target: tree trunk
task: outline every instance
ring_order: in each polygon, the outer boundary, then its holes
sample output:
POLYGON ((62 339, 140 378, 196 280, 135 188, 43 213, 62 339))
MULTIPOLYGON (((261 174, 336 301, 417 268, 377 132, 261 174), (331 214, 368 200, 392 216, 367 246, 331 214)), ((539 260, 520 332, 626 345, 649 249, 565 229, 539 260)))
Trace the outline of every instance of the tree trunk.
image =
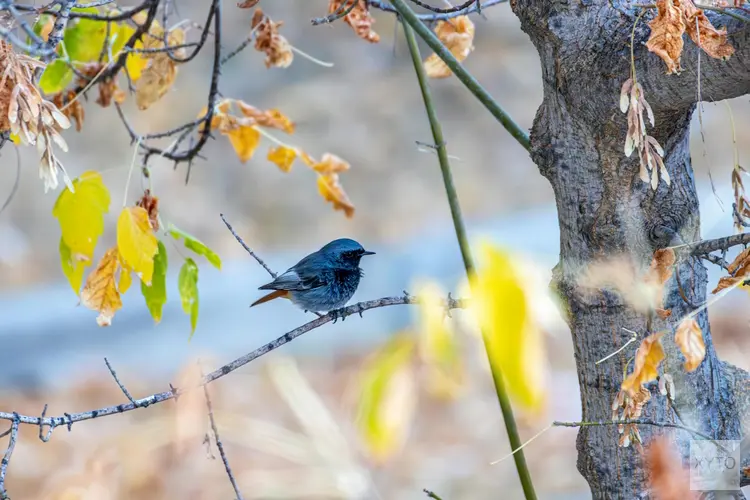
MULTIPOLYGON (((621 85, 630 75, 630 37, 638 11, 631 2, 596 0, 567 1, 511 0, 512 7, 540 54, 545 94, 532 128, 532 158, 554 189, 560 225, 560 261, 555 274, 555 285, 567 303, 580 385, 583 421, 605 421, 612 418, 612 403, 621 384, 628 359, 634 355, 637 342, 603 363, 595 363, 620 348, 631 336, 623 327, 642 334, 674 329, 676 321, 706 300, 707 273, 698 257, 682 256, 664 294, 664 307, 673 311, 670 318, 663 320, 638 314, 616 294, 600 293, 594 297, 581 295, 575 284, 581 267, 598 258, 626 252, 642 265, 647 267, 655 249, 700 240, 699 209, 689 151, 689 125, 697 99, 698 49, 686 36, 682 64, 686 71, 679 75, 667 75, 663 61, 644 47, 655 10, 643 16, 635 32, 635 65, 638 79, 655 114, 656 125, 648 132, 661 143, 672 185, 660 182, 656 191, 639 179, 637 153, 628 158, 623 153, 627 124, 618 104, 621 85)), ((718 360, 713 348, 707 314, 703 312, 696 317, 703 331, 707 351, 704 362, 693 373, 684 373, 682 357, 669 334, 662 337, 667 357, 661 368, 674 377, 677 390, 674 408, 655 388, 641 418, 680 423, 718 439, 739 439, 747 422, 747 374, 718 360)), ((616 426, 582 427, 577 438, 578 468, 589 484, 594 498, 647 498, 649 494, 642 459, 635 447, 619 447, 616 426)), ((750 30, 739 22, 729 22, 730 41, 737 51, 726 63, 700 53, 701 85, 705 98, 720 100, 750 93, 750 30)), ((685 457, 691 435, 685 431, 639 426, 645 444, 657 433, 672 433, 685 457)), ((713 16, 714 25, 720 26, 733 19, 713 16)))

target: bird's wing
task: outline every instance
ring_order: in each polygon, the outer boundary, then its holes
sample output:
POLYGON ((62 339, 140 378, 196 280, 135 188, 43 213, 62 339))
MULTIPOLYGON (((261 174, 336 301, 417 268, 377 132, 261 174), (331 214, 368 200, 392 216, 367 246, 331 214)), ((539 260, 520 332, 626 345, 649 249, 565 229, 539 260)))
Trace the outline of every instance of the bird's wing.
POLYGON ((317 275, 306 273, 298 273, 294 268, 292 268, 280 275, 271 282, 260 287, 258 289, 277 290, 300 291, 312 289, 324 285, 317 275))

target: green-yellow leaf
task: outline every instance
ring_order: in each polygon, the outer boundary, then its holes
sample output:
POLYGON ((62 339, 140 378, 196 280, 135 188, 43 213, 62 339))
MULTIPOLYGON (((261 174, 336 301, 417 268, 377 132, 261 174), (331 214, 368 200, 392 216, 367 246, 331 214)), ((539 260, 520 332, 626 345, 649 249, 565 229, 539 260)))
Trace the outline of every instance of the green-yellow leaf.
POLYGON ((62 237, 60 240, 59 250, 62 268, 64 274, 68 280, 76 295, 79 295, 81 287, 83 281, 83 277, 86 265, 90 265, 90 261, 83 261, 75 258, 69 247, 65 243, 62 237))
POLYGON ((197 284, 198 280, 198 267, 191 258, 187 258, 180 270, 178 281, 178 287, 181 299, 183 311, 190 315, 191 327, 191 331, 189 339, 191 339, 195 331, 197 323, 199 306, 199 300, 197 284))
POLYGON ((198 239, 191 235, 177 228, 171 224, 168 233, 176 239, 183 239, 185 247, 199 255, 203 256, 215 267, 221 271, 221 260, 219 256, 198 239))
MULTIPOLYGON (((98 60, 104 45, 106 38, 106 23, 95 20, 83 18, 77 18, 70 21, 64 33, 63 40, 64 47, 68 57, 71 61, 80 62, 89 62, 98 60)), ((80 12, 98 13, 97 8, 83 8, 80 12)))
POLYGON ((493 371, 501 370, 509 394, 521 407, 535 414, 543 408, 546 397, 546 359, 542 335, 531 314, 523 282, 517 266, 506 252, 484 243, 480 249, 481 264, 473 280, 472 293, 472 308, 485 338, 485 344, 493 371))
POLYGON ((413 286, 421 300, 418 308, 419 316, 419 353, 426 366, 427 383, 426 388, 433 396, 443 399, 453 399, 459 395, 464 380, 464 370, 459 342, 448 319, 444 302, 447 295, 437 284, 431 283, 413 286))
POLYGON ((60 59, 56 59, 46 67, 39 81, 39 87, 45 94, 50 95, 58 93, 65 89, 72 81, 74 74, 70 66, 60 59))
POLYGON ((401 333, 395 336, 368 361, 361 375, 357 392, 360 394, 357 408, 356 427, 371 459, 377 463, 382 463, 399 451, 406 439, 414 414, 417 394, 412 363, 416 342, 413 335, 401 333))
POLYGON ((120 23, 116 29, 113 29, 113 32, 110 38, 110 51, 113 58, 117 58, 118 54, 123 48, 132 35, 135 33, 135 29, 126 23, 120 23))
MULTIPOLYGON (((154 258, 154 268, 151 286, 147 286, 145 283, 141 282, 141 291, 150 313, 157 324, 161 321, 163 307, 167 300, 166 283, 166 275, 168 264, 166 248, 160 240, 158 243, 158 251, 154 258)), ((197 321, 197 291, 196 294, 196 302, 195 311, 197 321)))
POLYGON ((147 211, 141 207, 125 207, 121 212, 117 222, 117 244, 121 256, 124 261, 139 277, 145 284, 150 284, 152 279, 154 264, 154 256, 157 251, 157 239, 151 227, 147 211))
POLYGON ((72 181, 74 192, 66 187, 59 196, 53 208, 52 213, 58 220, 61 228, 62 239, 70 252, 73 260, 85 261, 85 265, 90 265, 99 236, 104 232, 104 214, 109 211, 110 195, 99 173, 92 171, 88 171, 72 181))

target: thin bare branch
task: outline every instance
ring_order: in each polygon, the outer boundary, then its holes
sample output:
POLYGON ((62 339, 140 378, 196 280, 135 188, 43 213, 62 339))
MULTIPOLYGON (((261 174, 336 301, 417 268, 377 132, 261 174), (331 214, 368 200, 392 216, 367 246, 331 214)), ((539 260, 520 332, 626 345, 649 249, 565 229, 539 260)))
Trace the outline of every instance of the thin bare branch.
POLYGON ((207 407, 210 423, 215 440, 226 471, 231 484, 235 492, 236 500, 244 500, 237 484, 229 463, 221 440, 218 431, 215 421, 212 404, 207 385, 203 385, 203 389, 207 407))
POLYGON ((697 256, 702 256, 718 250, 726 250, 734 246, 750 244, 750 233, 742 233, 720 238, 705 240, 692 244, 688 245, 691 254, 697 256))
POLYGON ((107 367, 110 373, 121 390, 131 403, 136 404, 136 402, 124 385, 119 379, 115 371, 112 367, 107 358, 105 356, 104 360, 107 367))
POLYGON ((12 413, 12 422, 10 430, 10 434, 9 443, 1 462, 0 463, 0 499, 5 500, 10 498, 5 487, 5 480, 9 463, 16 444, 19 429, 20 417, 17 413, 12 413))
POLYGON ((221 219, 235 238, 248 253, 268 272, 271 277, 275 279, 277 277, 277 273, 270 269, 270 268, 244 241, 234 230, 232 226, 227 221, 223 214, 220 214, 221 219))

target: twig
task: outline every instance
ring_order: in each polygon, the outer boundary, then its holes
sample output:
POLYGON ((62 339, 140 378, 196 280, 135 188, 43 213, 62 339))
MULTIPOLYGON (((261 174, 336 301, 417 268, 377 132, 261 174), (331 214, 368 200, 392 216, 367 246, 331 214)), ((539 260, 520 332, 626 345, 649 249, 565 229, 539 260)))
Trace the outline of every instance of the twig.
POLYGON ((48 404, 45 404, 42 412, 40 417, 39 430, 39 439, 43 442, 49 442, 52 433, 55 427, 55 423, 49 424, 48 432, 45 436, 43 433, 43 425, 42 420, 44 420, 48 408, 48 404))
POLYGON ((60 9, 48 38, 46 45, 50 52, 41 58, 43 62, 48 62, 55 57, 55 50, 58 44, 62 41, 65 28, 69 19, 74 2, 70 0, 59 0, 60 9))
POLYGON ((409 0, 413 3, 425 9, 435 13, 452 13, 461 11, 467 8, 473 4, 479 4, 479 0, 467 0, 460 5, 442 9, 442 8, 433 7, 432 5, 423 2, 419 0, 409 0))
POLYGON ((691 244, 687 245, 692 255, 699 256, 707 255, 711 252, 719 250, 725 250, 733 246, 744 245, 750 243, 750 233, 742 233, 715 239, 704 240, 691 244))
MULTIPOLYGON (((427 81, 427 76, 422 61, 416 39, 412 30, 413 23, 404 24, 405 35, 419 84, 437 152, 447 198, 450 208, 455 232, 459 245, 467 277, 471 281, 475 273, 475 267, 467 233, 453 179, 441 126, 436 113, 427 81)), ((490 366, 495 386, 496 395, 499 402, 511 448, 520 450, 514 456, 517 471, 524 493, 526 500, 535 500, 536 496, 530 473, 523 453, 520 449, 522 444, 509 398, 500 368, 490 359, 490 366)), ((482 332, 482 337, 485 343, 485 349, 488 356, 490 351, 487 341, 487 332, 482 332)), ((399 4, 405 7, 402 0, 392 0, 395 6, 401 11, 399 4)), ((424 27, 418 20, 414 22, 424 27)))
POLYGON ((425 488, 423 491, 426 495, 427 497, 432 499, 435 500, 443 500, 439 496, 430 490, 429 490, 425 488))
POLYGON ((433 32, 422 23, 411 8, 406 4, 405 0, 389 0, 399 13, 404 26, 409 25, 444 62, 467 88, 523 147, 527 150, 531 148, 529 136, 505 111, 470 73, 466 71, 454 56, 442 43, 433 32))
MULTIPOLYGON (((21 415, 16 413, 0 412, 0 420, 13 420, 17 418, 20 424, 39 426, 49 426, 72 425, 73 423, 125 412, 174 399, 185 393, 210 383, 230 373, 264 355, 290 342, 296 338, 336 319, 356 314, 371 309, 400 305, 414 305, 422 302, 418 297, 408 295, 400 297, 387 297, 353 304, 334 314, 330 313, 315 319, 242 356, 204 376, 198 384, 184 388, 171 387, 169 391, 157 393, 135 400, 135 403, 128 403, 77 413, 65 413, 61 416, 50 417, 21 415)), ((467 307, 469 303, 466 299, 450 299, 443 304, 450 309, 462 309, 467 307)))
POLYGON ((234 230, 232 226, 227 221, 223 214, 220 214, 221 219, 235 238, 241 245, 274 279, 277 277, 277 273, 270 269, 266 264, 244 241, 234 230))
POLYGON ((212 403, 208 391, 207 385, 203 385, 203 389, 206 401, 207 409, 213 434, 215 438, 216 444, 218 449, 228 476, 236 495, 236 500, 244 500, 235 479, 224 450, 223 444, 220 438, 213 413, 212 403))
POLYGON ((559 421, 554 421, 551 426, 558 427, 579 427, 602 426, 625 425, 630 424, 656 426, 656 427, 669 428, 674 428, 686 431, 691 433, 706 440, 713 440, 714 438, 694 429, 678 424, 667 422, 660 422, 642 419, 628 419, 626 420, 592 421, 569 422, 559 421))
POLYGON ((112 367, 107 358, 105 356, 104 360, 107 367, 112 376, 117 384, 121 390, 131 403, 136 404, 136 402, 124 385, 119 379, 115 371, 112 367))
POLYGON ((596 366, 611 358, 626 349, 629 345, 637 340, 638 336, 637 332, 622 328, 632 334, 629 340, 617 350, 609 354, 603 358, 595 362, 596 366))
POLYGON ((14 183, 8 196, 6 200, 0 208, 0 214, 8 207, 17 192, 20 183, 21 167, 21 161, 20 154, 18 146, 14 144, 14 148, 16 155, 16 174, 14 183))
POLYGON ((311 21, 312 25, 315 26, 322 24, 328 24, 334 21, 345 17, 351 13, 356 6, 360 4, 360 0, 349 0, 353 2, 347 7, 347 1, 343 2, 336 11, 324 17, 314 18, 311 21))
MULTIPOLYGON (((418 14, 417 17, 421 21, 429 23, 444 20, 448 20, 457 17, 474 13, 481 13, 481 10, 498 4, 507 2, 509 0, 486 0, 488 1, 474 3, 465 9, 460 11, 440 14, 418 14)), ((383 1, 379 0, 367 0, 370 6, 386 12, 398 12, 394 7, 383 1)))
POLYGON ((18 431, 19 429, 20 417, 17 413, 13 413, 12 422, 10 430, 10 436, 8 446, 0 464, 0 499, 5 500, 10 498, 5 487, 5 481, 7 470, 17 439, 18 431))
POLYGON ((711 254, 706 254, 699 257, 703 259, 728 271, 729 265, 724 259, 718 256, 711 254))

